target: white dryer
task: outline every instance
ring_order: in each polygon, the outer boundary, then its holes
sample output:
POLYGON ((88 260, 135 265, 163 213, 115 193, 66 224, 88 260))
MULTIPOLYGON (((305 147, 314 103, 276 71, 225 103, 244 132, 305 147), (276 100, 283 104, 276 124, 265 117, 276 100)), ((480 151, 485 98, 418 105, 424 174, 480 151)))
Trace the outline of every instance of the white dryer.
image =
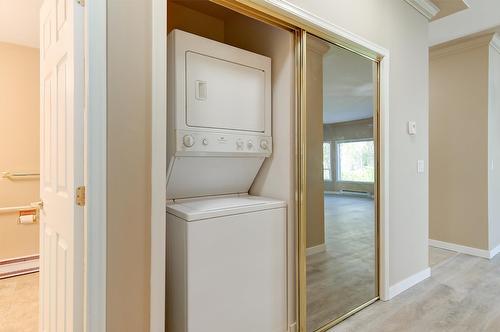
POLYGON ((243 195, 181 200, 167 206, 167 322, 167 330, 173 332, 283 332, 287 330, 286 295, 286 211, 284 202, 268 198, 243 195))
POLYGON ((167 156, 169 163, 167 175, 167 198, 172 199, 220 194, 247 193, 265 159, 272 154, 271 77, 271 59, 264 56, 201 37, 179 30, 173 30, 168 37, 168 110, 167 114, 168 136, 167 156))

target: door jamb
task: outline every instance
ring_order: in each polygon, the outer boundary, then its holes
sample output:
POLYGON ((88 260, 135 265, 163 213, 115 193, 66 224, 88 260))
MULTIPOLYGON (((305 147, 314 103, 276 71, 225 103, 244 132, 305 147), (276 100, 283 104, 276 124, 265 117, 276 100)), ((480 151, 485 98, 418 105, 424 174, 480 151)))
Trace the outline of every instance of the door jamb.
POLYGON ((166 158, 167 142, 167 116, 166 112, 167 92, 166 80, 167 74, 167 32, 167 0, 152 0, 152 69, 151 73, 152 79, 151 145, 151 210, 150 278, 150 331, 165 331, 165 312, 166 244, 166 178, 167 162, 166 158))
POLYGON ((85 287, 84 302, 84 331, 106 331, 106 278, 107 196, 107 53, 107 9, 106 1, 87 1, 84 6, 85 70, 85 120, 84 130, 85 158, 84 173, 87 200, 84 215, 84 256, 84 283, 85 287))

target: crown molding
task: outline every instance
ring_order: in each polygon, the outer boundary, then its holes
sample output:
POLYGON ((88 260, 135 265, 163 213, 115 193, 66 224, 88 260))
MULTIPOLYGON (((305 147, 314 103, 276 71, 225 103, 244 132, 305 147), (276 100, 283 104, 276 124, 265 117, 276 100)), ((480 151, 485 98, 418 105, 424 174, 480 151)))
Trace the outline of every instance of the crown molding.
POLYGON ((500 35, 497 33, 495 33, 492 38, 490 44, 491 47, 495 49, 499 54, 500 52, 500 35))
POLYGON ((457 54, 480 47, 488 47, 489 44, 496 49, 500 49, 500 37, 496 34, 489 33, 481 35, 470 37, 462 38, 434 46, 429 49, 429 55, 431 59, 434 59, 450 55, 457 54))
POLYGON ((424 16, 429 20, 430 20, 438 13, 440 9, 430 0, 405 0, 407 3, 413 7, 424 16))

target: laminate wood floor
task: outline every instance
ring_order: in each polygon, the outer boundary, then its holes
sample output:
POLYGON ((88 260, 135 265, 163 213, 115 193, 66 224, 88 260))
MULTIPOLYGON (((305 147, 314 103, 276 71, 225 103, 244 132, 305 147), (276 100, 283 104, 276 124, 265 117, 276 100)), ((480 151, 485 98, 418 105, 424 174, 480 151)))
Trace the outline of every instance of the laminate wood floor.
POLYGON ((332 195, 325 195, 325 237, 326 251, 307 256, 307 323, 308 331, 313 331, 369 301, 377 296, 376 279, 374 202, 372 198, 332 195))
POLYGON ((0 332, 34 332, 38 331, 38 317, 39 313, 38 306, 38 300, 39 296, 38 287, 39 273, 32 273, 30 274, 2 279, 0 279, 0 332))
MULTIPOLYGON (((500 332, 500 255, 495 256, 492 260, 461 254, 448 253, 447 258, 432 268, 432 276, 387 302, 379 301, 359 312, 333 328, 329 332, 393 332, 449 332, 500 332)), ((436 253, 435 248, 431 248, 431 262, 441 256, 438 252, 433 259, 433 252, 436 253)))

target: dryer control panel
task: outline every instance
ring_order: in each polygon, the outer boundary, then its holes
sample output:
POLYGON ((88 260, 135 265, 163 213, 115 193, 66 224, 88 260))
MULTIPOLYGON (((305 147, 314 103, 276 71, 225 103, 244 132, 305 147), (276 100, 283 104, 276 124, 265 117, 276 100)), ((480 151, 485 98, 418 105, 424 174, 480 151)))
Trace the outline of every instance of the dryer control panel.
POLYGON ((240 134, 232 134, 191 130, 178 130, 176 133, 176 156, 200 156, 205 155, 209 156, 240 155, 258 156, 269 157, 272 153, 272 136, 255 135, 251 134, 246 135, 240 134))

